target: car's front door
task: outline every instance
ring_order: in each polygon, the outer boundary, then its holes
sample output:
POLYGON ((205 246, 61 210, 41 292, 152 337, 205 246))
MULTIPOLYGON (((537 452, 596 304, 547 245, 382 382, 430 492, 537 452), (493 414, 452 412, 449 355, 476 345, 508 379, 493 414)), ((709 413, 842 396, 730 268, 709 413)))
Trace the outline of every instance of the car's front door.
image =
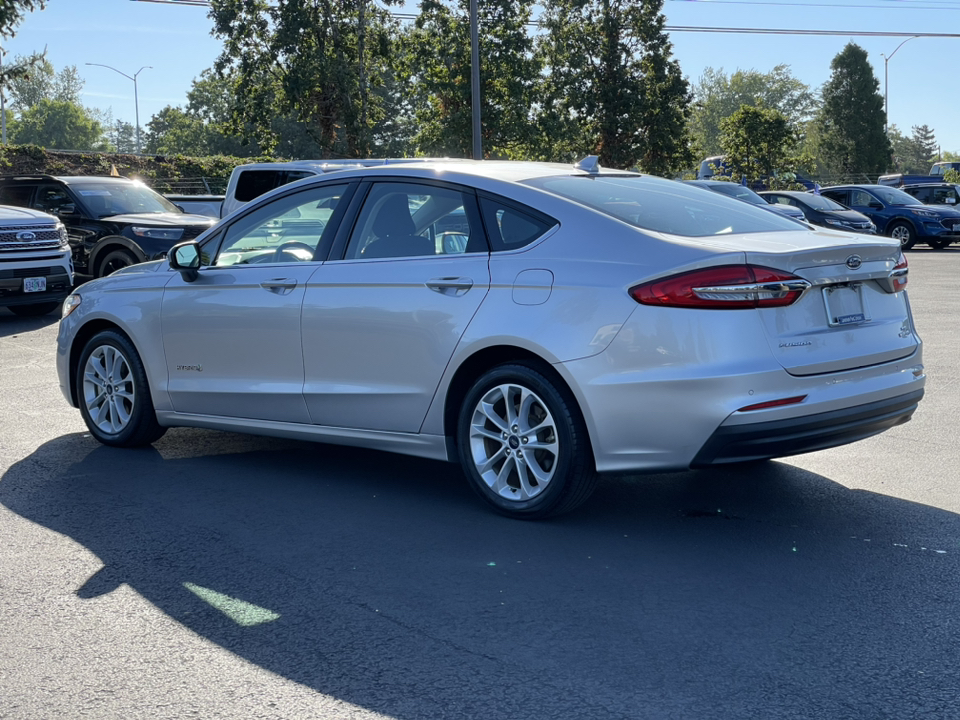
POLYGON ((443 373, 461 337, 489 288, 489 257, 474 194, 454 187, 424 183, 383 181, 371 184, 342 252, 319 268, 308 283, 303 309, 305 374, 304 395, 312 421, 318 425, 414 433, 420 428, 443 373))
POLYGON ((178 275, 167 284, 162 305, 162 329, 169 380, 169 395, 176 412, 304 423, 310 423, 302 392, 304 374, 300 316, 307 281, 321 264, 313 258, 325 256, 338 215, 337 209, 351 188, 347 183, 320 185, 281 197, 236 219, 222 234, 222 241, 204 244, 204 265, 191 283, 178 275))
POLYGON ((875 196, 868 191, 857 188, 853 188, 849 190, 849 207, 867 216, 877 226, 878 230, 882 232, 886 225, 889 219, 889 214, 886 210, 883 203, 875 196))

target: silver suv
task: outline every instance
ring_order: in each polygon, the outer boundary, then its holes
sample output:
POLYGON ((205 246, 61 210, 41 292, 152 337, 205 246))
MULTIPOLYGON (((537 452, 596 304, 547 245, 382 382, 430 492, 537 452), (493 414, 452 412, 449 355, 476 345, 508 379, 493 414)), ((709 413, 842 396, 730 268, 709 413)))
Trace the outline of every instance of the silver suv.
POLYGON ((6 306, 17 315, 28 316, 44 315, 58 308, 73 286, 73 268, 67 233, 62 223, 54 216, 34 210, 0 205, 0 306, 6 306))

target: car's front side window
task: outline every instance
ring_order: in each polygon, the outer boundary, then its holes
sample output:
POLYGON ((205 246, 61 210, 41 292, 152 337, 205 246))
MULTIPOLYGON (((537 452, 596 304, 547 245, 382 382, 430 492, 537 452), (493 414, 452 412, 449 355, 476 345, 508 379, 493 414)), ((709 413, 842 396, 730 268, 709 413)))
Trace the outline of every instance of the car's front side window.
POLYGON ((304 262, 313 260, 330 225, 330 220, 348 187, 344 184, 320 186, 279 198, 238 219, 228 230, 213 264, 219 266, 304 262))

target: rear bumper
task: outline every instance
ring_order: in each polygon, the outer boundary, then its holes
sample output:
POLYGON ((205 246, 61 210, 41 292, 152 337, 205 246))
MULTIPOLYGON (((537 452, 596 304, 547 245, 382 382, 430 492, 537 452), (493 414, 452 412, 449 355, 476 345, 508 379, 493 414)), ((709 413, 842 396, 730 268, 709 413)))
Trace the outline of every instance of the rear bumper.
POLYGON ((882 432, 910 420, 924 394, 922 389, 888 399, 833 411, 789 419, 732 426, 720 426, 694 457, 691 467, 704 467, 713 465, 795 455, 847 444, 882 432))

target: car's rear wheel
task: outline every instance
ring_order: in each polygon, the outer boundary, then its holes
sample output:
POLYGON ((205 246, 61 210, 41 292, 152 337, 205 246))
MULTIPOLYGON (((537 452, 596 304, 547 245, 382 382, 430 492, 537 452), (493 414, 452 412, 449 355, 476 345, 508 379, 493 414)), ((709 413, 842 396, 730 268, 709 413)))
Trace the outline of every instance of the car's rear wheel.
POLYGON ((117 270, 137 263, 137 259, 131 252, 121 249, 117 249, 108 252, 99 264, 98 277, 104 277, 117 270))
POLYGON ((586 500, 595 488, 597 479, 585 424, 572 396, 534 368, 517 364, 507 364, 490 370, 477 380, 464 399, 458 423, 458 450, 462 466, 474 490, 500 513, 516 518, 538 519, 572 510, 586 500))
POLYGON ((890 226, 888 232, 890 237, 897 240, 903 250, 909 250, 915 245, 916 241, 914 230, 908 223, 902 222, 896 222, 890 226))
POLYGON ((27 305, 17 305, 9 306, 9 310, 18 316, 29 317, 34 317, 46 315, 62 305, 60 302, 46 302, 27 305))
POLYGON ((947 248, 952 243, 952 239, 941 239, 937 240, 931 240, 927 242, 933 249, 938 250, 942 250, 947 248))
POLYGON ((160 438, 166 431, 157 421, 143 364, 131 342, 121 333, 106 329, 90 339, 81 353, 76 372, 76 384, 81 414, 92 435, 103 444, 122 447, 145 446, 160 438))

